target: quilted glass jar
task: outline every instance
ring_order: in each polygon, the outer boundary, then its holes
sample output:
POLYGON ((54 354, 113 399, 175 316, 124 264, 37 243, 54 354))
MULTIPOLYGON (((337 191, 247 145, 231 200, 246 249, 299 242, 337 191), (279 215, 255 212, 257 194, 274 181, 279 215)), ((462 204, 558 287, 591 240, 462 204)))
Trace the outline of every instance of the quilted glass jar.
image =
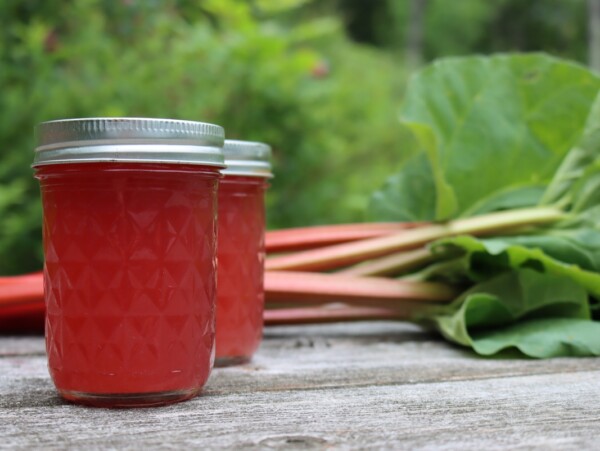
POLYGON ((40 124, 34 163, 35 175, 40 182, 43 208, 44 274, 46 309, 46 343, 50 373, 57 389, 64 398, 78 403, 107 407, 159 405, 191 398, 200 392, 210 373, 214 359, 214 317, 216 294, 216 199, 220 169, 223 165, 223 128, 214 125, 185 121, 133 118, 55 120, 40 124))
POLYGON ((264 298, 263 282, 265 250, 264 246, 265 218, 264 194, 268 185, 267 181, 271 176, 270 156, 271 151, 269 146, 262 143, 231 140, 226 140, 223 150, 227 167, 223 172, 224 176, 219 185, 218 254, 218 284, 216 334, 216 366, 223 366, 242 363, 249 361, 259 345, 262 337, 264 298))

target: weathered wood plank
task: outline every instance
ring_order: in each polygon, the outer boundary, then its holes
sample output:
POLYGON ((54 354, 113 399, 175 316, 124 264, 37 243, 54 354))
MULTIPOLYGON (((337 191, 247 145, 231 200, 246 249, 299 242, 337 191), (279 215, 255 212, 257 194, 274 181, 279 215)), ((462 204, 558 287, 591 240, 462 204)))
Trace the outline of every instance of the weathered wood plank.
POLYGON ((594 449, 599 438, 600 400, 598 396, 600 372, 578 373, 422 384, 375 386, 343 388, 246 393, 201 397, 191 401, 163 408, 115 411, 82 408, 59 403, 3 409, 1 430, 4 444, 17 448, 103 447, 126 449, 159 446, 179 448, 190 447, 246 447, 250 448, 288 446, 325 448, 330 446, 408 449, 511 449, 515 448, 562 449, 594 449))
POLYGON ((28 355, 45 355, 45 346, 43 337, 39 336, 32 336, 12 337, 0 336, 0 358, 9 356, 28 355))
MULTIPOLYGON (((252 364, 216 370, 206 389, 209 394, 350 386, 378 385, 493 378, 535 374, 550 374, 600 369, 600 359, 590 358, 540 360, 524 359, 493 359, 479 358, 467 350, 450 345, 409 324, 391 322, 268 328, 264 341, 252 364)), ((6 343, 0 345, 0 355, 11 356, 0 360, 0 374, 18 381, 24 377, 46 379, 47 374, 42 337, 12 341, 14 353, 6 343), (21 355, 19 350, 27 353, 21 355)), ((4 392, 0 385, 0 396, 4 392)))
POLYGON ((345 448, 388 447, 408 449, 437 448, 592 448, 600 437, 600 359, 557 359, 542 361, 526 359, 483 359, 438 340, 411 325, 399 323, 357 323, 351 324, 268 328, 262 348, 251 365, 215 370, 203 396, 191 401, 162 408, 114 411, 79 407, 65 403, 56 396, 47 372, 42 337, 0 339, 0 446, 19 448, 107 447, 136 449, 144 446, 183 447, 316 448, 341 447, 345 448))

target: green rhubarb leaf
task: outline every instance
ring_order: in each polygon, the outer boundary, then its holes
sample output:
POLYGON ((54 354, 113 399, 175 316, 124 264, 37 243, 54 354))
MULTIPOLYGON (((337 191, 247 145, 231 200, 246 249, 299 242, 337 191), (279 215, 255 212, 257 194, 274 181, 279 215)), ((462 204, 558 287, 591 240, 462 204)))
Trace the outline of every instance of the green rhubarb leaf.
MULTIPOLYGON (((483 239, 478 239, 471 236, 458 236, 437 241, 431 246, 432 252, 454 255, 462 254, 452 268, 454 277, 461 273, 472 281, 480 282, 508 271, 529 268, 549 275, 568 279, 580 286, 596 299, 600 299, 600 273, 583 269, 567 259, 559 260, 548 255, 538 247, 527 247, 510 241, 525 240, 526 237, 518 237, 483 239)), ((444 278, 444 273, 436 274, 430 270, 429 278, 444 278)))
POLYGON ((432 220, 436 218, 435 205, 435 184, 431 170, 431 166, 425 155, 420 154, 408 161, 403 170, 388 179, 382 189, 374 194, 371 203, 371 211, 380 220, 394 220, 413 221, 432 220))
MULTIPOLYGON (((433 184, 434 207, 425 209, 415 204, 407 204, 395 211, 399 214, 391 219, 442 220, 500 209, 525 207, 539 203, 539 189, 550 182, 571 148, 575 147, 581 140, 592 105, 600 86, 600 78, 583 66, 541 54, 527 54, 443 59, 428 66, 416 74, 409 83, 401 112, 401 121, 413 132, 430 164, 430 179, 433 184)), ((388 189, 377 194, 378 202, 391 202, 412 197, 423 198, 424 194, 409 186, 400 199, 388 189)), ((557 181, 555 194, 545 196, 545 200, 553 199, 566 188, 557 181)), ((409 170, 405 168, 404 180, 410 177, 409 170)))
POLYGON ((569 208, 580 211, 591 206, 599 204, 600 194, 592 192, 599 185, 593 180, 600 172, 598 159, 600 155, 600 94, 595 99, 586 121, 582 137, 576 146, 567 154, 544 193, 541 203, 546 205, 560 203, 569 208), (586 190, 586 186, 591 183, 596 186, 586 190), (590 194, 595 197, 590 198, 590 194))
POLYGON ((505 191, 499 191, 471 207, 469 211, 464 213, 464 216, 472 216, 481 215, 498 211, 512 209, 529 207, 539 203, 547 187, 543 185, 529 185, 527 186, 514 186, 505 191))
POLYGON ((387 182, 383 189, 373 196, 374 213, 387 220, 429 220, 440 221, 526 207, 549 205, 565 212, 565 217, 552 224, 525 226, 506 231, 506 235, 478 239, 471 236, 458 236, 436 241, 430 247, 437 260, 409 278, 425 280, 439 280, 468 290, 450 306, 424 308, 421 320, 430 320, 449 340, 471 347, 483 356, 514 348, 531 357, 600 355, 600 176, 600 78, 582 66, 540 54, 445 59, 434 63, 416 74, 410 81, 400 118, 416 137, 422 152, 387 182))
POLYGON ((520 235, 505 237, 491 238, 485 241, 494 245, 507 247, 511 245, 517 245, 529 248, 542 250, 546 255, 564 263, 578 266, 583 269, 598 272, 600 271, 600 230, 593 228, 583 227, 574 229, 551 229, 532 235, 520 235))
MULTIPOLYGON (((428 125, 412 121, 405 115, 402 119, 403 124, 411 129, 428 158, 430 163, 430 171, 433 181, 433 190, 432 194, 435 194, 434 209, 434 215, 432 219, 441 220, 449 219, 454 216, 459 208, 455 190, 449 183, 439 162, 439 156, 436 150, 438 147, 438 139, 433 128, 428 125)), ((409 177, 413 174, 408 173, 409 177)))
POLYGON ((590 311, 587 292, 581 285, 569 278, 526 268, 501 273, 471 288, 449 306, 431 308, 416 319, 433 325, 449 340, 471 348, 480 355, 491 355, 514 347, 527 356, 541 358, 564 356, 581 356, 600 355, 600 323, 590 320, 590 311))
POLYGON ((546 319, 528 320, 497 330, 473 332, 473 345, 476 352, 482 355, 491 355, 505 349, 513 347, 518 349, 524 354, 531 357, 546 358, 564 356, 600 356, 600 322, 567 318, 544 318, 546 319))
MULTIPOLYGON (((600 205, 600 160, 597 160, 585 168, 579 179, 574 183, 570 192, 570 197, 572 200, 571 210, 575 213, 579 213, 600 205)), ((598 153, 600 153, 600 149, 598 149, 598 153)))

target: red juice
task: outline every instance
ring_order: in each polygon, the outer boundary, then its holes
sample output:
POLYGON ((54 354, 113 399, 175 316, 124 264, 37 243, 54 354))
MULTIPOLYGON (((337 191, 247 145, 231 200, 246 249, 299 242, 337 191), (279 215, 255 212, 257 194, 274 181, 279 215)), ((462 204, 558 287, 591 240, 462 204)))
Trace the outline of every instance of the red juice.
MULTIPOLYGON (((187 399, 199 393, 209 376, 214 360, 214 321, 216 294, 216 208, 219 167, 210 164, 116 161, 79 162, 76 155, 70 163, 34 165, 42 192, 44 254, 44 286, 46 306, 46 343, 49 370, 58 392, 66 399, 83 404, 109 407, 158 405, 187 399)), ((141 148, 143 158, 148 158, 147 144, 127 148, 128 158, 141 148)), ((95 155, 104 150, 91 147, 82 150, 82 156, 95 155)), ((109 125, 104 128, 118 132, 131 121, 109 125)), ((144 123, 143 134, 157 131, 144 123)), ((181 146, 169 151, 188 151, 190 146, 181 146)), ((165 153, 164 145, 155 147, 165 153)))
POLYGON ((264 179, 253 177, 225 176, 220 182, 218 198, 219 202, 218 237, 218 285, 216 331, 216 353, 217 365, 227 365, 249 361, 259 345, 262 337, 264 297, 263 286, 264 259, 265 255, 264 242, 265 220, 264 194, 267 184, 264 179))

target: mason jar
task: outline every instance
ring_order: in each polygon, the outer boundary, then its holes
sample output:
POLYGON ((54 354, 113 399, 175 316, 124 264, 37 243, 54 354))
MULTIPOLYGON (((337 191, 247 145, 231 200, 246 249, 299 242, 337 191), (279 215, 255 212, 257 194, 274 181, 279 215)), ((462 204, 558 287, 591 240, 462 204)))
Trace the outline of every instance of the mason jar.
POLYGON ((223 151, 227 168, 223 172, 224 176, 219 185, 218 256, 218 285, 216 331, 216 366, 223 366, 243 363, 249 361, 259 345, 262 337, 264 298, 263 284, 265 249, 264 245, 265 225, 265 191, 268 185, 268 179, 272 177, 270 161, 271 149, 267 144, 246 141, 226 140, 223 151))
POLYGON ((44 284, 46 308, 46 344, 50 374, 60 395, 76 403, 107 407, 160 405, 191 398, 200 392, 208 377, 214 361, 214 320, 216 293, 216 226, 218 181, 223 163, 224 129, 215 125, 188 121, 140 118, 86 118, 45 122, 37 126, 38 146, 35 150, 33 168, 40 183, 43 209, 44 284))

